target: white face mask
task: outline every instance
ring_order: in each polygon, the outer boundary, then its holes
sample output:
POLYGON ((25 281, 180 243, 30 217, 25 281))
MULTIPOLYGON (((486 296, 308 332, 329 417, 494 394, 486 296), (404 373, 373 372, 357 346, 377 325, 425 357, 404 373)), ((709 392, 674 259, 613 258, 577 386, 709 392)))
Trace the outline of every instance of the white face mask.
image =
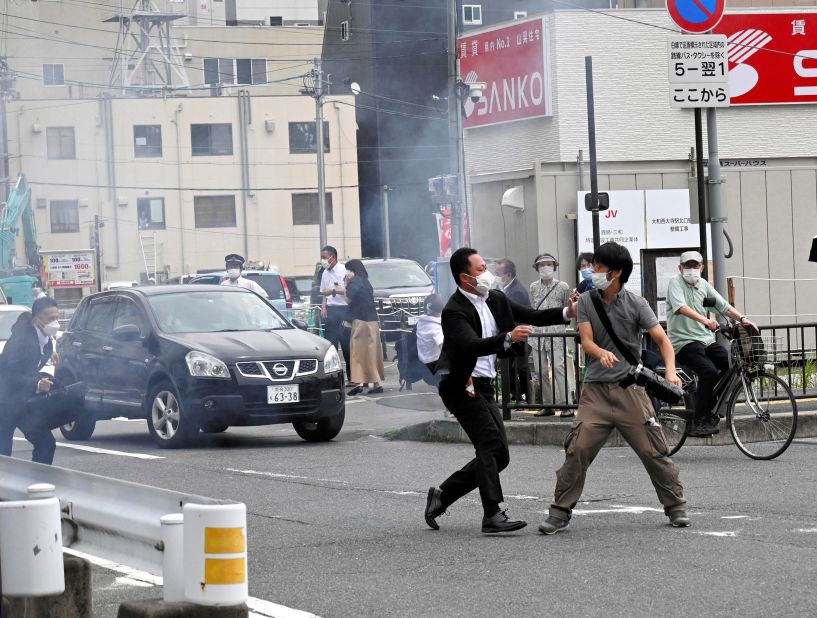
POLYGON ((227 276, 232 280, 236 280, 240 275, 241 270, 236 268, 232 268, 227 270, 227 276))
POLYGON ((591 276, 592 276, 592 281, 595 287, 600 290, 603 291, 609 287, 612 283, 612 281, 607 279, 608 273, 604 272, 593 272, 591 276))
POLYGON ((329 269, 330 267, 329 261, 326 259, 321 259, 320 263, 321 267, 325 270, 329 269))
POLYGON ((43 333, 50 337, 56 337, 60 328, 59 321, 55 320, 43 326, 42 329, 43 333))
POLYGON ((689 269, 683 269, 682 274, 684 280, 688 283, 693 284, 697 284, 700 279, 700 273, 699 269, 695 268, 689 269))
POLYGON ((538 269, 540 276, 544 279, 552 279, 554 274, 554 267, 550 266, 543 266, 538 269))
POLYGON ((482 296, 487 296, 489 291, 496 284, 496 278, 491 272, 486 270, 476 277, 468 276, 476 280, 475 288, 477 293, 482 296))

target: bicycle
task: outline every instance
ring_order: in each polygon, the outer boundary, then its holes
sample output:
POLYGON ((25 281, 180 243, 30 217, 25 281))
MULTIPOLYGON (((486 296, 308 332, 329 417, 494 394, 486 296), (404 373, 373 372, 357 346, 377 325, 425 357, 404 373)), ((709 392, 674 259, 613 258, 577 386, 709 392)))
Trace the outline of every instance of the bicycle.
MULTIPOLYGON (((789 386, 773 372, 777 341, 767 336, 751 335, 736 322, 729 320, 728 327, 719 329, 730 345, 731 367, 721 376, 714 389, 715 406, 713 412, 725 420, 734 441, 739 450, 752 459, 769 460, 779 456, 788 448, 796 433, 798 412, 796 401, 789 386)), ((680 368, 676 371, 683 384, 684 400, 677 406, 663 405, 655 415, 662 426, 669 449, 668 456, 678 452, 687 439, 695 408, 695 394, 698 383, 697 377, 680 368)))

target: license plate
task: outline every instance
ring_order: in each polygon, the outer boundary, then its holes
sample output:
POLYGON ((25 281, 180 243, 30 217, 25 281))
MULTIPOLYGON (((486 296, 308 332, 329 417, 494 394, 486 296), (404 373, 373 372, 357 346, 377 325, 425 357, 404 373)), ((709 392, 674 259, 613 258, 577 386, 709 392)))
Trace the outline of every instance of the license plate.
POLYGON ((275 404, 298 403, 300 400, 299 389, 299 385, 289 385, 285 386, 268 386, 268 404, 275 404))

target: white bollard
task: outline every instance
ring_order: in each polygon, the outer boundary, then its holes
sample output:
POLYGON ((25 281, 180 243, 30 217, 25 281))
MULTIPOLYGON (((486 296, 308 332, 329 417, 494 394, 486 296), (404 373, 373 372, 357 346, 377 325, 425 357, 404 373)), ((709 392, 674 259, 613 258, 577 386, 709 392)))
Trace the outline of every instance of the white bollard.
POLYGON ((2 594, 12 597, 32 597, 62 594, 65 590, 60 507, 59 501, 54 495, 54 485, 38 484, 28 488, 29 496, 36 499, 22 501, 0 502, 0 569, 2 573, 2 594))
POLYGON ((247 545, 246 532, 246 508, 245 504, 205 505, 188 503, 183 506, 184 523, 183 527, 184 545, 184 590, 185 600, 199 605, 216 606, 230 606, 245 603, 248 597, 247 545))
POLYGON ((177 602, 184 601, 184 570, 183 527, 184 518, 181 513, 167 514, 160 518, 163 546, 163 601, 168 602, 177 602))

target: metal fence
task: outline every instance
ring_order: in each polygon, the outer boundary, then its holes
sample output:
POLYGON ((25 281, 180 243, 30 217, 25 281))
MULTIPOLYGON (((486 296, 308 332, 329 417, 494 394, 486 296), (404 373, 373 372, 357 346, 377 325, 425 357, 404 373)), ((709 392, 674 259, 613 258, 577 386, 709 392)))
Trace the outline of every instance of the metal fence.
MULTIPOLYGON (((530 350, 529 358, 503 359, 498 363, 498 391, 504 419, 509 421, 513 410, 535 410, 539 413, 554 413, 558 410, 574 410, 578 407, 585 364, 577 330, 567 330, 559 333, 534 334, 529 338, 530 350)), ((768 358, 768 364, 773 365, 774 372, 789 384, 796 399, 803 399, 817 396, 817 323, 772 325, 760 327, 762 334, 770 336, 778 346, 768 358)))

